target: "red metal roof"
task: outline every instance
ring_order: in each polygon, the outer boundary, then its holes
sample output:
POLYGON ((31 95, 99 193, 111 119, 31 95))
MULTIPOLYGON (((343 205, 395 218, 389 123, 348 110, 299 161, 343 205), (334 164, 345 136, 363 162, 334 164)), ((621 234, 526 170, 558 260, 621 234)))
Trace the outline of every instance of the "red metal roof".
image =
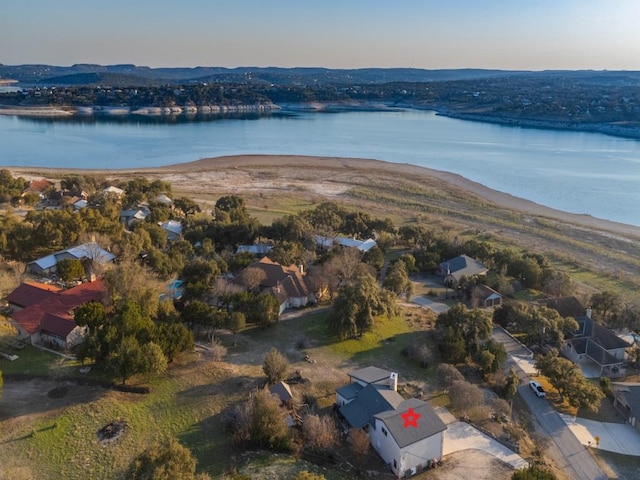
POLYGON ((77 326, 73 319, 72 310, 90 301, 101 301, 106 293, 106 288, 101 279, 94 282, 87 282, 68 290, 53 292, 43 290, 39 292, 46 292, 46 296, 40 293, 41 302, 33 303, 25 308, 12 314, 12 318, 17 322, 30 334, 42 330, 65 337, 77 326))
POLYGON ((58 292, 62 289, 57 286, 38 283, 29 283, 25 282, 19 286, 7 296, 8 302, 23 308, 33 305, 41 304, 47 301, 55 295, 51 292, 58 292))

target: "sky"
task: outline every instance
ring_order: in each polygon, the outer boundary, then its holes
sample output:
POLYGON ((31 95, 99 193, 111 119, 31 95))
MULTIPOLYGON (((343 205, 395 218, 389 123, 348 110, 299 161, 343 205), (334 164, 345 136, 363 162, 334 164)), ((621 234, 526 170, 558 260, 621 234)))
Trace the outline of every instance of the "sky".
POLYGON ((79 63, 112 64, 130 63, 152 67, 253 66, 352 68, 374 67, 455 68, 490 68, 520 70, 543 70, 547 69, 640 70, 640 0, 218 0, 13 0, 0 7, 0 63, 10 65, 33 63, 68 65, 79 63))

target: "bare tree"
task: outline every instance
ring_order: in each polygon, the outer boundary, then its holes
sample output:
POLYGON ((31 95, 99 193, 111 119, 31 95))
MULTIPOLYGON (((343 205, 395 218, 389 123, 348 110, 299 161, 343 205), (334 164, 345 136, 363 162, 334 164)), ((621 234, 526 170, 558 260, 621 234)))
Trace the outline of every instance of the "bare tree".
POLYGON ((484 396, 480 388, 466 381, 454 381, 449 390, 449 396, 453 406, 456 410, 461 411, 468 410, 481 404, 484 400, 484 396))
POLYGON ((241 271, 238 277, 238 281, 249 290, 256 291, 258 288, 266 278, 266 273, 262 269, 255 267, 248 267, 241 271))
POLYGON ((349 431, 349 437, 350 447, 352 451, 356 456, 356 458, 362 460, 369 453, 370 445, 370 440, 367 434, 363 430, 355 428, 351 428, 349 431))
POLYGON ((457 381, 464 381, 464 377, 459 371, 456 367, 450 364, 443 363, 438 366, 436 372, 437 384, 444 392, 448 392, 453 383, 457 381))
POLYGON ((337 444, 337 430, 335 422, 332 417, 326 415, 321 417, 316 415, 309 415, 304 418, 303 429, 303 433, 305 441, 305 445, 311 450, 319 452, 325 452, 337 444))

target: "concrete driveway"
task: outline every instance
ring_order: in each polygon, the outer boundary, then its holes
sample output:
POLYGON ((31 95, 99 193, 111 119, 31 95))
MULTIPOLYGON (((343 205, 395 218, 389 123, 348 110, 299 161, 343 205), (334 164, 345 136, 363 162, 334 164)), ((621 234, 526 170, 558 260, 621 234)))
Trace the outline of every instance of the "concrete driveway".
POLYGON ((596 448, 595 436, 600 437, 599 449, 632 456, 640 456, 640 432, 636 431, 631 425, 627 424, 600 422, 563 414, 559 414, 561 418, 580 442, 586 446, 590 445, 594 448, 596 448))
POLYGON ((438 314, 445 312, 451 307, 444 303, 434 301, 426 297, 422 296, 415 296, 411 298, 411 302, 413 303, 429 309, 438 314))
POLYGON ((469 449, 474 449, 481 450, 510 465, 515 469, 525 468, 529 466, 528 462, 508 448, 465 422, 459 421, 446 409, 441 407, 436 409, 437 413, 447 426, 447 430, 444 433, 444 442, 443 455, 447 455, 452 453, 469 449))

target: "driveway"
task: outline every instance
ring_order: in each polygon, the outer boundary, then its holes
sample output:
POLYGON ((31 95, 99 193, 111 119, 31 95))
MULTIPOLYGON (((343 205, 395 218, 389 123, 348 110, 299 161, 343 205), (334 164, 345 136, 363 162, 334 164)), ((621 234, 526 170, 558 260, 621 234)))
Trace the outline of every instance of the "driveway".
POLYGON ((460 451, 471 449, 481 450, 510 465, 515 469, 527 468, 529 465, 522 457, 500 443, 465 422, 459 421, 446 409, 441 407, 435 410, 446 425, 447 423, 447 429, 444 433, 444 443, 443 456, 460 451))
POLYGON ((560 414, 560 416, 564 422, 583 445, 590 445, 594 448, 632 456, 640 456, 640 433, 629 424, 601 422, 560 414), (596 448, 595 436, 600 438, 599 444, 596 448))
POLYGON ((562 454, 565 460, 565 464, 559 464, 560 468, 571 473, 572 478, 587 480, 606 480, 606 476, 598 466, 587 450, 576 437, 559 415, 546 399, 537 397, 526 382, 518 388, 518 392, 538 421, 544 431, 562 454))
POLYGON ((518 389, 519 394, 535 417, 541 427, 553 444, 552 446, 546 449, 547 454, 552 455, 559 467, 569 474, 571 478, 583 480, 606 480, 606 476, 593 459, 585 447, 546 399, 538 398, 528 386, 529 376, 536 373, 532 354, 529 349, 524 346, 500 327, 495 327, 492 333, 492 338, 504 345, 508 355, 508 361, 507 366, 515 365, 523 384, 518 389))
POLYGON ((413 303, 429 309, 438 314, 445 312, 451 307, 444 303, 437 302, 423 296, 415 296, 411 298, 411 302, 413 303))

